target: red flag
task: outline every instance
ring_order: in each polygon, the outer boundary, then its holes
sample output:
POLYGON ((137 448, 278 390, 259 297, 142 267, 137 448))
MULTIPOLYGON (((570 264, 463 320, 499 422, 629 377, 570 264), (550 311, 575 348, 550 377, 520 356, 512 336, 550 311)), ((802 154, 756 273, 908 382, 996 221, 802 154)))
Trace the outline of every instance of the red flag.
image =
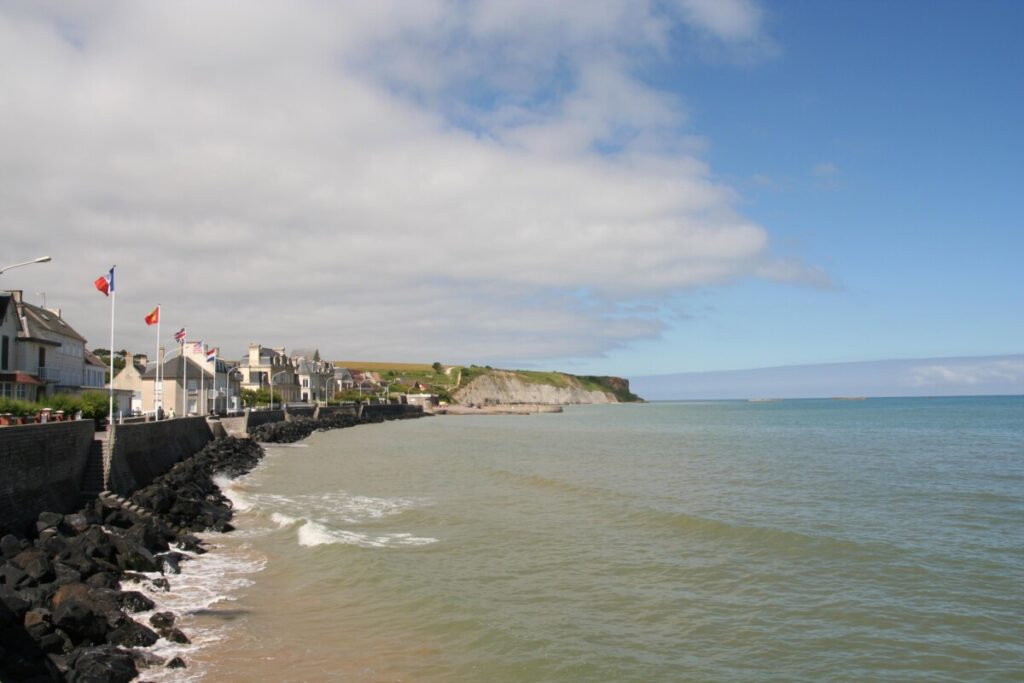
POLYGON ((155 324, 159 322, 159 314, 160 308, 158 305, 152 312, 145 316, 145 321, 147 325, 151 325, 155 324))
POLYGON ((106 296, 108 296, 110 292, 114 292, 114 270, 113 266, 107 274, 96 279, 94 282, 95 288, 106 296))

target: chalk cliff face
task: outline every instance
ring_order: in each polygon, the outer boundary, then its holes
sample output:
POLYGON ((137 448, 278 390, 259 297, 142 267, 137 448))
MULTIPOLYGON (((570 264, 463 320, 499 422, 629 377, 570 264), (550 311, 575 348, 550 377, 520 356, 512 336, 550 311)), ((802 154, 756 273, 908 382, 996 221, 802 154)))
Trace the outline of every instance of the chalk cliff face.
POLYGON ((618 403, 617 399, 609 393, 585 388, 574 378, 565 375, 565 386, 561 386, 525 381, 511 372, 495 371, 475 378, 469 383, 455 392, 454 397, 462 405, 519 404, 595 404, 618 403))

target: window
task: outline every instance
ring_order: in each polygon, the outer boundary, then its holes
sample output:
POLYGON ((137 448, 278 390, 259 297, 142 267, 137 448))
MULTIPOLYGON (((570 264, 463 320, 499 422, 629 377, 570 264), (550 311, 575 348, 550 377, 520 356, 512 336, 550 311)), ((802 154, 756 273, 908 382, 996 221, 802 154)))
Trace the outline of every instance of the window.
POLYGON ((22 400, 26 400, 26 384, 16 384, 16 395, 17 399, 22 400))
POLYGON ((47 350, 43 347, 39 347, 38 350, 38 364, 37 364, 39 368, 45 367, 46 363, 46 356, 45 351, 47 350))
POLYGON ((309 382, 308 378, 303 378, 302 381, 302 385, 304 388, 308 388, 309 384, 309 382))
POLYGON ((2 382, 4 383, 0 383, 0 397, 11 398, 13 397, 12 388, 13 390, 13 384, 6 382, 2 382))
POLYGON ((5 370, 9 370, 10 339, 9 336, 4 335, 2 338, 2 348, 0 348, 0 369, 5 370))

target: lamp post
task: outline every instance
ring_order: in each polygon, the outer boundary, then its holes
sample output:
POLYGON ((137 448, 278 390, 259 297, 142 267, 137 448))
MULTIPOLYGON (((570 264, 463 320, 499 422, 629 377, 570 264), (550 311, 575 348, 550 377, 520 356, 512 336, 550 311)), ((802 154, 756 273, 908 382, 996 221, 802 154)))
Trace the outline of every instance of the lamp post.
POLYGON ((244 376, 240 370, 236 367, 232 368, 228 368, 226 374, 225 401, 225 413, 230 413, 230 381, 233 374, 238 373, 240 383, 243 376, 244 376))
POLYGON ((8 270, 19 267, 32 264, 38 263, 42 263, 51 261, 51 256, 43 256, 32 260, 23 262, 0 268, 0 274, 8 270))

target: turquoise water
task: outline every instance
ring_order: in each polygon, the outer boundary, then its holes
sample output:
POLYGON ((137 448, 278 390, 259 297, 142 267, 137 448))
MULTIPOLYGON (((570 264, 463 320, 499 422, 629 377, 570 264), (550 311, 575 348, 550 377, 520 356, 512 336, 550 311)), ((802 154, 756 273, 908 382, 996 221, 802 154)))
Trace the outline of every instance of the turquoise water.
POLYGON ((675 403, 578 407, 559 415, 432 418, 316 434, 299 447, 272 447, 263 466, 231 488, 240 506, 238 533, 223 538, 215 555, 245 559, 250 584, 224 593, 232 600, 186 624, 217 643, 193 650, 191 675, 209 680, 315 680, 459 682, 756 680, 761 681, 1018 681, 1024 679, 1024 398, 675 403))

